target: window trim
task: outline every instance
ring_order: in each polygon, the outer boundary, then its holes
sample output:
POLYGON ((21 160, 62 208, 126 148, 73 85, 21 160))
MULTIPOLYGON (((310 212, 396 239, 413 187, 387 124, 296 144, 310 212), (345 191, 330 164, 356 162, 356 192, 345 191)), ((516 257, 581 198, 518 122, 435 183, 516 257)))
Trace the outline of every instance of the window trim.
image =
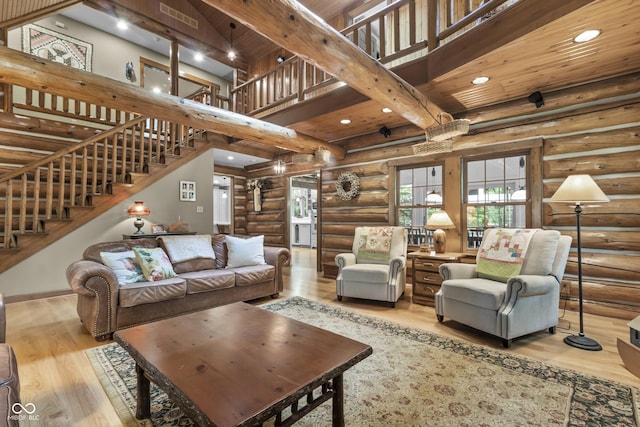
POLYGON ((543 174, 542 165, 542 138, 535 139, 538 144, 522 147, 522 146, 509 149, 501 150, 497 153, 491 153, 487 150, 480 153, 466 155, 462 155, 459 162, 461 187, 460 198, 460 229, 461 247, 463 252, 476 253, 478 248, 471 248, 467 247, 467 235, 468 231, 467 216, 467 210, 468 204, 466 200, 467 189, 466 172, 466 166, 469 161, 474 161, 510 157, 525 156, 527 172, 526 176, 527 198, 524 203, 525 207, 525 222, 527 228, 537 228, 542 227, 543 211, 542 213, 543 201, 543 189, 542 178, 543 174))

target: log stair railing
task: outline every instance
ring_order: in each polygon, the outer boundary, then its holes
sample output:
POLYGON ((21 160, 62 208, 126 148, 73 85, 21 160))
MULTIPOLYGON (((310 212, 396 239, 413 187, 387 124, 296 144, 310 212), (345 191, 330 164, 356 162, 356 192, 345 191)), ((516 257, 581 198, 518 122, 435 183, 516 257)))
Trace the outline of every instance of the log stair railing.
POLYGON ((187 126, 147 117, 138 117, 118 126, 86 139, 26 165, 0 175, 0 272, 4 271, 112 207, 171 171, 194 158, 208 148, 202 131, 187 126))

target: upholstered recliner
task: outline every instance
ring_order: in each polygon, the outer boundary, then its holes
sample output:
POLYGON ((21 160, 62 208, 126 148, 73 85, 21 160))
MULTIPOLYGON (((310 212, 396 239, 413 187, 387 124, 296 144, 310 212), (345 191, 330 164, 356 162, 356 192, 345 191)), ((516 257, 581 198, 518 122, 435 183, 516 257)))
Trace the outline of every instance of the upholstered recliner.
POLYGON ((443 322, 445 317, 502 338, 504 347, 510 347, 512 339, 541 330, 548 329, 553 335, 558 321, 559 291, 571 244, 571 236, 561 236, 557 230, 540 230, 490 229, 485 232, 476 260, 476 264, 459 264, 447 263, 440 266, 440 273, 443 278, 442 285, 435 298, 435 308, 438 321, 443 322))
POLYGON ((392 226, 381 227, 356 227, 351 253, 344 253, 337 255, 335 259, 339 269, 336 281, 336 289, 338 301, 341 301, 343 296, 389 302, 392 307, 405 291, 406 277, 407 231, 404 227, 392 226))

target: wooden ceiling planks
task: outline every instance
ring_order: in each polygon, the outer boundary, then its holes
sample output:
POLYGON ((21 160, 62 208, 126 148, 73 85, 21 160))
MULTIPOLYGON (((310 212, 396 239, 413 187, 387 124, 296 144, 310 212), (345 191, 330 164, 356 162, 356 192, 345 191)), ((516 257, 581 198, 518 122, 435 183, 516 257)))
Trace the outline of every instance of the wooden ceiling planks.
POLYGON ((231 16, 258 32, 271 39, 283 47, 347 84, 361 93, 398 113, 411 122, 424 129, 438 123, 437 116, 443 111, 422 93, 392 72, 379 62, 365 53, 357 46, 349 41, 336 30, 295 0, 280 0, 268 2, 254 1, 239 2, 232 0, 204 0, 205 2, 231 16))
POLYGON ((0 28, 10 29, 17 26, 37 20, 43 17, 70 6, 81 3, 81 0, 4 0, 0 2, 0 28))

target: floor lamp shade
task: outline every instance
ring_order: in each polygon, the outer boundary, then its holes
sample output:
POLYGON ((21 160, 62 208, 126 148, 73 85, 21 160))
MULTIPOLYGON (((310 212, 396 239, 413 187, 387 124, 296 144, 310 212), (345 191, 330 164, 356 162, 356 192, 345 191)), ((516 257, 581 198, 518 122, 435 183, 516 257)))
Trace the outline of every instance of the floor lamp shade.
POLYGON ((582 208, 581 203, 588 202, 608 202, 609 199, 589 175, 572 175, 567 177, 549 201, 556 202, 570 202, 575 204, 576 223, 577 231, 577 251, 578 271, 579 309, 580 329, 578 335, 569 335, 564 340, 565 343, 574 347, 582 349, 595 351, 602 350, 601 345, 596 341, 585 336, 584 332, 583 317, 583 299, 581 245, 580 216, 582 212, 582 208))

